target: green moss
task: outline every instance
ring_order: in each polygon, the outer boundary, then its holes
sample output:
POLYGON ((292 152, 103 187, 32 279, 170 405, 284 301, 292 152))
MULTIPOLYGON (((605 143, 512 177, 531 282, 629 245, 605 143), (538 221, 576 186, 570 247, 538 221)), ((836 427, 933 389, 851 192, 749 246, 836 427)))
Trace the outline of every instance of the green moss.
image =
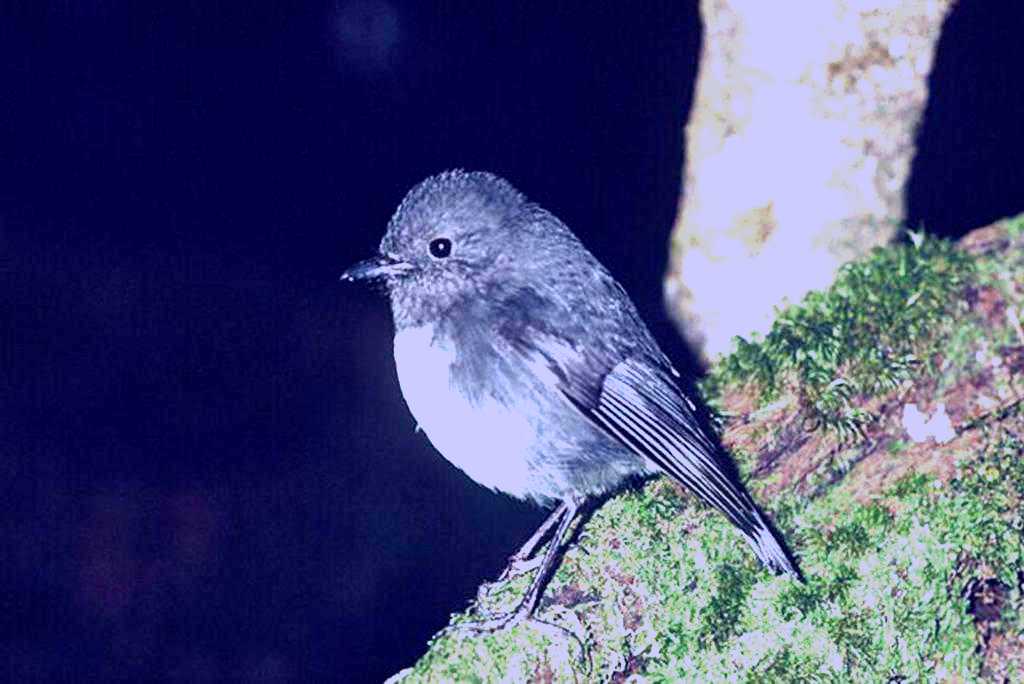
POLYGON ((937 522, 942 525, 942 530, 951 547, 961 550, 962 562, 984 567, 994 577, 1010 587, 1017 583, 1017 572, 1024 568, 1024 463, 1020 456, 1024 451, 1024 443, 1014 434, 1008 432, 1000 435, 991 448, 970 460, 950 487, 956 495, 947 501, 937 522))
POLYGON ((737 336, 735 351, 714 368, 702 386, 708 395, 718 395, 724 386, 756 383, 763 401, 770 401, 785 389, 795 389, 812 426, 827 426, 844 438, 859 436, 872 416, 853 402, 854 397, 895 389, 930 359, 952 313, 959 304, 961 291, 973 269, 973 261, 949 242, 912 233, 913 243, 873 251, 867 258, 843 266, 833 286, 827 292, 811 292, 804 301, 781 312, 766 338, 749 340, 737 336))
POLYGON ((1004 226, 1007 232, 1012 239, 1017 239, 1024 235, 1024 213, 1023 213, 1015 217, 1008 219, 1004 222, 1004 226))

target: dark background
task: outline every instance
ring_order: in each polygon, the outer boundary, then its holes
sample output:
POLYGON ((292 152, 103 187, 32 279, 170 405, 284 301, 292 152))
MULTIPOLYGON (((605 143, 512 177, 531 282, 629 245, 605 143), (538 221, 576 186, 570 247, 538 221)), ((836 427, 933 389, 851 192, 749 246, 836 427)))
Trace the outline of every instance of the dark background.
MULTIPOLYGON (((451 167, 495 170, 564 219, 621 280, 672 357, 686 356, 661 309, 661 279, 680 180, 683 135, 701 34, 693 2, 529 10, 488 4, 356 0, 348 2, 159 3, 43 2, 4 4, 0 37, 0 678, 381 678, 412 662, 451 612, 460 610, 542 518, 544 513, 484 490, 445 463, 413 429, 394 377, 387 303, 373 292, 336 282, 345 265, 372 253, 402 193, 424 176, 451 167)), ((910 186, 908 222, 951 236, 1024 208, 1020 16, 999 13, 1003 4, 960 2, 942 38, 910 186)))

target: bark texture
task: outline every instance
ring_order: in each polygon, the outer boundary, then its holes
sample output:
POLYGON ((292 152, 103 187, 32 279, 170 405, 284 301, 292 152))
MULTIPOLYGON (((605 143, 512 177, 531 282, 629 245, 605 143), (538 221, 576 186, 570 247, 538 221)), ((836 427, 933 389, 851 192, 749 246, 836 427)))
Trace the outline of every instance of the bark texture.
POLYGON ((939 32, 952 0, 839 0, 792 4, 767 3, 760 0, 700 0, 704 37, 693 108, 686 130, 686 165, 665 290, 668 305, 689 343, 707 360, 728 351, 734 335, 768 331, 775 307, 799 301, 807 291, 831 284, 840 265, 894 238, 904 214, 904 190, 914 152, 914 135, 928 97, 928 77, 939 32))

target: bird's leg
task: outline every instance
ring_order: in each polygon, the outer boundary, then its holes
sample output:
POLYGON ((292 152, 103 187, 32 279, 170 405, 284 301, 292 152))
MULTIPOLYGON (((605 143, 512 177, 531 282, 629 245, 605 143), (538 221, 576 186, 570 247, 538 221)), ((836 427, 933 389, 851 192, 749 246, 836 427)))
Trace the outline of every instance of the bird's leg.
MULTIPOLYGON (((558 519, 558 526, 544 555, 540 567, 527 591, 514 611, 481 621, 461 624, 452 627, 456 630, 477 633, 492 633, 517 624, 531 617, 542 594, 558 565, 562 551, 569 538, 568 532, 579 514, 583 499, 569 498, 559 508, 561 515, 558 519)), ((550 527, 551 518, 541 527, 550 527)))
POLYGON ((553 527, 555 527, 566 513, 568 506, 563 500, 540 526, 536 531, 522 546, 519 550, 509 557, 509 564, 500 577, 499 582, 512 579, 532 570, 541 564, 543 557, 533 555, 553 527))

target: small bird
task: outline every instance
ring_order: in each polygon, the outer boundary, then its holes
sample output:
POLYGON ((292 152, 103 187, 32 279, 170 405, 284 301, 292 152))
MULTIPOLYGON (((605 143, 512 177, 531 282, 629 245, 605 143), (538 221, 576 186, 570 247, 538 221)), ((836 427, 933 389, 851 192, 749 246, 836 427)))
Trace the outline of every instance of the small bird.
POLYGON ((724 514, 740 532, 762 563, 773 571, 801 578, 784 547, 744 488, 731 476, 720 447, 704 430, 673 366, 658 346, 624 289, 557 217, 527 199, 506 180, 489 173, 454 170, 425 179, 408 193, 391 219, 377 256, 348 268, 341 279, 382 281, 389 295, 395 330, 394 353, 402 394, 416 422, 442 456, 483 486, 545 506, 557 505, 549 518, 511 559, 514 566, 526 564, 548 534, 552 538, 529 588, 515 611, 474 624, 479 631, 493 631, 530 618, 570 536, 571 525, 589 505, 637 478, 665 473, 724 514))

